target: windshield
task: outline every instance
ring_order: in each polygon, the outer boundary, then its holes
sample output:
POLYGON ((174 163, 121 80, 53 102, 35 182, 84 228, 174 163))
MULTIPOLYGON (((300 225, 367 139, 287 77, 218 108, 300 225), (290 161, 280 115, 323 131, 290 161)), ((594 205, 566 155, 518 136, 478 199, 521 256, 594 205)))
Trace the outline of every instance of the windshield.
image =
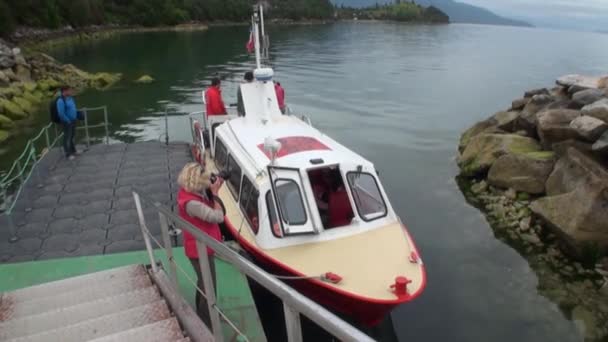
POLYGON ((307 219, 303 201, 299 186, 293 180, 281 179, 275 180, 275 184, 278 200, 278 205, 280 209, 281 217, 284 222, 290 225, 302 225, 306 223, 307 219))
POLYGON ((387 212, 387 208, 375 178, 374 176, 368 173, 350 172, 347 175, 348 182, 359 214, 365 221, 370 221, 385 216, 387 212))

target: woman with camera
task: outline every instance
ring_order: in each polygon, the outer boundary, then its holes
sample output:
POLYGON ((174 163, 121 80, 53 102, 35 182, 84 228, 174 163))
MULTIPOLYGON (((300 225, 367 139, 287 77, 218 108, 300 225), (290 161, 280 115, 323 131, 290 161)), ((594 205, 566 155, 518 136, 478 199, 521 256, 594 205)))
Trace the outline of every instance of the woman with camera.
MULTIPOLYGON (((221 177, 212 177, 211 173, 206 173, 202 166, 196 163, 187 163, 178 176, 178 183, 180 187, 177 197, 179 216, 218 241, 222 241, 219 223, 224 222, 224 213, 217 195, 224 181, 221 177)), ((204 290, 203 279, 199 265, 198 255, 195 236, 183 230, 183 238, 185 254, 190 260, 197 275, 197 286, 204 290)), ((208 327, 211 322, 206 299, 196 290, 196 297, 197 313, 208 327)), ((212 249, 208 248, 206 252, 209 257, 210 267, 214 284, 216 283, 215 266, 212 249)))

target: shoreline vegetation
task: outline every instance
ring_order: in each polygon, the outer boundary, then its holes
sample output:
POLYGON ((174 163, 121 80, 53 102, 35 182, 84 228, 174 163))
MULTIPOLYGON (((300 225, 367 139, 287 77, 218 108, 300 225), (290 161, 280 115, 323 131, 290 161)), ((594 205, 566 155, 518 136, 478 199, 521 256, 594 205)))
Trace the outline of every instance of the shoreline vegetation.
POLYGON ((564 313, 581 327, 586 341, 605 341, 608 336, 608 230, 608 77, 589 77, 577 75, 569 75, 557 79, 557 87, 536 89, 525 92, 524 97, 514 100, 509 108, 475 124, 462 134, 459 146, 458 165, 461 171, 457 181, 468 202, 482 211, 499 239, 506 241, 528 259, 539 278, 538 291, 557 304, 564 313))

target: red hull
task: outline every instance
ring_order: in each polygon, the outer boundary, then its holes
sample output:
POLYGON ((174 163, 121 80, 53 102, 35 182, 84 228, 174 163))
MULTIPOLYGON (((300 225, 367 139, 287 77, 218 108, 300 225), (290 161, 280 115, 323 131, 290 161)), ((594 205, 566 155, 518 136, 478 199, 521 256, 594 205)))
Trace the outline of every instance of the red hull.
MULTIPOLYGON (((397 306, 413 299, 421 293, 425 286, 426 280, 426 276, 423 270, 423 283, 418 292, 407 297, 397 298, 394 300, 377 300, 372 298, 368 298, 337 289, 335 287, 316 279, 297 280, 285 281, 291 286, 311 299, 320 304, 325 306, 331 310, 341 313, 353 318, 360 323, 370 327, 378 324, 389 314, 391 310, 397 306)), ((259 266, 265 269, 269 273, 286 276, 303 276, 303 274, 299 273, 271 257, 255 246, 248 241, 242 238, 238 232, 227 219, 226 225, 238 242, 254 259, 259 266)))

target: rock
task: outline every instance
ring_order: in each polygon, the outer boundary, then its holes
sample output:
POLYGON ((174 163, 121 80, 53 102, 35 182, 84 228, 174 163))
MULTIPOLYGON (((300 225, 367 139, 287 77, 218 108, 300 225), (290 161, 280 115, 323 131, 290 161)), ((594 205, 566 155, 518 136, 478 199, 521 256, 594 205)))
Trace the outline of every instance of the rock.
POLYGON ((135 79, 135 83, 146 84, 154 82, 154 80, 151 76, 147 75, 144 75, 142 76, 136 80, 135 79))
POLYGON ((602 81, 603 76, 597 77, 591 76, 587 76, 575 74, 566 75, 559 78, 555 81, 559 85, 569 87, 574 85, 586 88, 599 88, 602 81))
POLYGON ((6 128, 4 129, 12 128, 15 126, 14 122, 9 118, 5 116, 0 114, 0 128, 6 128))
POLYGON ((608 132, 605 132, 592 146, 592 151, 596 153, 601 156, 608 156, 608 132))
POLYGON ((459 146, 459 151, 462 153, 472 138, 483 132, 487 130, 496 130, 497 121, 493 118, 489 118, 489 119, 478 122, 471 127, 462 134, 460 139, 459 146))
POLYGON ((548 95, 534 95, 526 105, 522 111, 517 121, 517 125, 518 129, 523 129, 531 133, 535 133, 537 124, 537 113, 544 109, 548 105, 553 102, 553 98, 548 95))
POLYGON ((525 98, 530 98, 536 95, 549 95, 549 93, 548 89, 544 88, 538 88, 540 89, 536 89, 530 90, 525 92, 524 97, 525 98))
POLYGON ((30 82, 26 82, 25 84, 24 82, 22 86, 24 91, 29 92, 33 92, 35 91, 37 87, 36 83, 30 82))
POLYGON ((531 225, 531 217, 527 217, 523 219, 522 219, 519 224, 519 229, 522 231, 527 231, 530 229, 531 225))
POLYGON ((555 163, 554 152, 533 152, 522 154, 507 154, 497 159, 490 169, 488 176, 488 181, 491 185, 503 188, 510 188, 531 194, 543 194, 545 191, 545 184, 553 169, 555 163))
POLYGON ((26 66, 17 64, 14 68, 14 71, 17 78, 22 82, 30 82, 31 80, 31 72, 26 66))
POLYGON ((111 86, 120 80, 121 74, 98 73, 89 78, 90 80, 89 86, 100 89, 105 89, 111 86))
POLYGON ((11 81, 10 79, 4 72, 0 71, 0 87, 4 87, 8 85, 9 85, 10 81, 11 81))
POLYGON ((12 69, 3 69, 2 72, 9 80, 14 82, 19 80, 15 74, 12 69))
POLYGON ((593 340, 597 338, 596 334, 597 324, 595 316, 590 312, 581 306, 576 306, 572 312, 572 319, 584 335, 586 340, 593 340))
POLYGON ((608 182, 604 181, 585 183, 570 192, 560 195, 544 197, 535 201, 530 205, 530 209, 548 224, 548 225, 576 254, 581 255, 585 245, 590 243, 595 244, 600 248, 608 248, 608 210, 599 208, 608 208, 608 182))
POLYGON ((572 139, 567 140, 552 144, 551 148, 559 158, 563 157, 566 153, 569 148, 574 148, 583 153, 590 154, 592 150, 592 144, 572 139))
POLYGON ((569 109, 580 110, 583 106, 574 101, 570 99, 563 99, 551 103, 544 108, 548 110, 553 109, 569 109))
POLYGON ((0 143, 2 143, 10 138, 11 135, 10 132, 4 130, 0 130, 0 143))
POLYGON ((541 240, 535 235, 531 234, 521 234, 521 239, 526 242, 530 244, 536 245, 540 245, 541 244, 541 240))
POLYGON ((567 90, 568 94, 572 96, 573 95, 578 92, 589 89, 589 88, 577 85, 573 85, 567 88, 569 89, 567 90))
POLYGON ((0 69, 11 68, 15 65, 14 55, 13 54, 11 49, 1 41, 0 42, 0 69))
POLYGON ((19 106, 25 112, 30 114, 34 112, 34 107, 32 103, 24 98, 20 97, 14 97, 13 100, 13 102, 19 106))
POLYGON ((8 117, 13 120, 19 120, 24 118, 28 115, 26 113, 21 107, 14 103, 5 99, 0 99, 0 107, 4 108, 4 114, 8 117))
POLYGON ((479 194, 484 192, 487 190, 488 186, 487 182, 484 180, 481 181, 471 186, 471 191, 475 194, 479 194))
POLYGON ((579 135, 585 140, 591 142, 595 142, 608 128, 608 124, 601 120, 593 117, 587 116, 579 116, 570 123, 570 127, 575 129, 579 135))
POLYGON ((604 180, 608 180, 608 172, 598 162, 574 148, 567 149, 566 155, 560 158, 557 162, 545 185, 547 194, 551 196, 563 194, 573 191, 585 184, 604 180))
POLYGON ((536 152, 540 150, 540 146, 534 139, 528 138, 513 134, 488 134, 484 133, 473 137, 459 158, 458 163, 464 176, 471 176, 486 172, 499 157, 511 153, 516 153, 521 154, 531 152, 536 152))
POLYGON ((563 109, 556 109, 554 110, 549 110, 541 112, 537 116, 538 123, 537 124, 537 131, 542 143, 544 147, 549 148, 554 143, 570 139, 574 139, 578 138, 578 134, 576 130, 570 127, 570 123, 581 114, 579 111, 563 109))
POLYGON ((582 105, 588 105, 598 101, 604 97, 605 95, 603 91, 599 89, 588 89, 576 93, 573 95, 572 100, 582 105))
POLYGON ((512 102, 511 110, 522 110, 528 103, 530 99, 528 98, 520 98, 522 99, 517 99, 512 102))
POLYGON ((495 119, 497 128, 504 131, 509 132, 514 132, 517 127, 516 122, 519 116, 519 113, 515 111, 510 111, 506 112, 500 112, 496 113, 493 117, 495 119))
POLYGON ((59 82, 53 79, 45 79, 38 81, 38 85, 37 87, 43 91, 54 91, 58 89, 61 85, 59 82))
POLYGON ((41 100, 42 102, 42 96, 38 93, 39 94, 34 93, 26 92, 22 95, 22 97, 33 105, 40 104, 41 100))
POLYGON ((604 98, 591 104, 584 106, 581 111, 581 114, 589 116, 594 117, 608 123, 608 98, 604 98))
POLYGON ((504 193, 505 198, 512 200, 515 200, 517 197, 517 191, 515 189, 511 188, 510 188, 504 193))

